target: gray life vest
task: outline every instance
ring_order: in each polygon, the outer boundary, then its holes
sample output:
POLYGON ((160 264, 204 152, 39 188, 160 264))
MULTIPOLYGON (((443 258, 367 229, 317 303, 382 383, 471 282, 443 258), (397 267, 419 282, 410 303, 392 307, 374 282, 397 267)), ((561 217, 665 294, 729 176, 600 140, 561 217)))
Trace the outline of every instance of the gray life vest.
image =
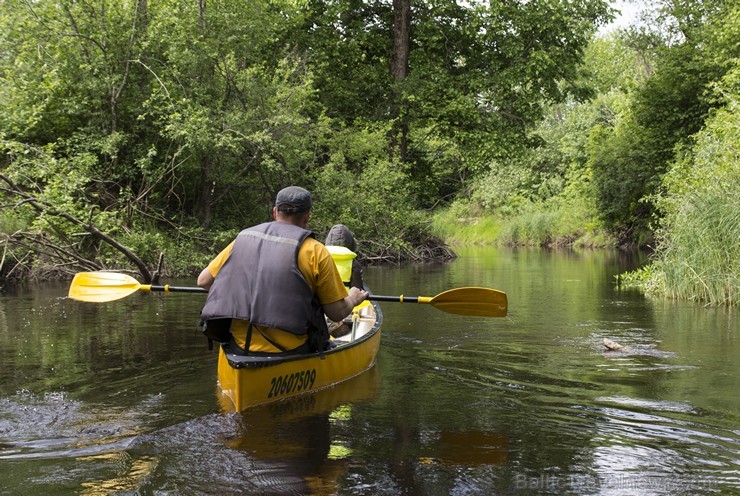
POLYGON ((281 329, 297 335, 306 335, 318 328, 326 329, 324 315, 317 298, 298 267, 298 254, 300 247, 307 237, 313 236, 312 232, 286 222, 269 222, 243 230, 237 237, 230 255, 219 271, 209 291, 201 316, 205 322, 220 319, 236 319, 247 320, 254 324, 281 329))

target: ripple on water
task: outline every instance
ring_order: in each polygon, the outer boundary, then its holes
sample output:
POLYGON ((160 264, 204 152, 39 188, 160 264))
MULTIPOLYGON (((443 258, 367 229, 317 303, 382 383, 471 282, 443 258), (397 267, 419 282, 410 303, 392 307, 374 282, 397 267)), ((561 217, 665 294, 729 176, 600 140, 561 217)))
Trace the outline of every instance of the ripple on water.
POLYGON ((631 397, 599 397, 594 399, 597 402, 612 403, 632 407, 649 410, 673 412, 692 413, 697 413, 696 409, 690 404, 686 402, 680 402, 642 399, 631 397))
POLYGON ((600 494, 690 494, 694 491, 708 491, 726 484, 734 478, 740 461, 740 451, 736 442, 736 433, 725 425, 709 425, 703 422, 702 412, 686 402, 651 400, 615 396, 595 398, 595 403, 611 405, 592 409, 600 419, 595 425, 593 467, 599 475, 600 494))
POLYGON ((79 401, 70 399, 66 392, 48 392, 42 395, 37 395, 27 390, 20 390, 12 397, 0 398, 0 434, 4 440, 0 447, 0 459, 68 457, 83 456, 98 453, 119 451, 126 448, 140 429, 136 426, 141 423, 129 412, 123 412, 113 408, 95 409, 79 401))

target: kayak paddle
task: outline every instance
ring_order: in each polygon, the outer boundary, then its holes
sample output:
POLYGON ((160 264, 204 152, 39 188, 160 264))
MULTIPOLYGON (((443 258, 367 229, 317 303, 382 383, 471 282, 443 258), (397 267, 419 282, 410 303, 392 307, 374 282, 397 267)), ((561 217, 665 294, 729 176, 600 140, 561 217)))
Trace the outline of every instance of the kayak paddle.
POLYGON ((73 299, 88 302, 108 302, 124 298, 138 291, 151 292, 173 292, 208 293, 205 289, 198 287, 180 287, 167 285, 159 286, 139 283, 135 278, 121 273, 96 271, 98 272, 84 272, 76 274, 70 286, 68 296, 73 299))
POLYGON ((445 291, 433 297, 420 296, 416 297, 369 295, 368 299, 379 301, 391 301, 404 303, 408 302, 413 303, 429 304, 440 310, 448 313, 471 316, 496 317, 506 317, 508 306, 506 293, 493 289, 478 287, 464 287, 445 291))
MULTIPOLYGON (((487 288, 473 287, 464 287, 445 291, 433 297, 417 296, 419 297, 389 296, 370 294, 367 299, 378 301, 429 304, 440 310, 448 313, 471 316, 504 317, 507 313, 507 293, 487 288)), ((97 271, 99 272, 84 272, 76 274, 69 289, 69 297, 76 300, 88 302, 108 302, 124 298, 138 291, 151 292, 181 292, 206 294, 208 290, 198 287, 185 287, 165 285, 160 286, 140 283, 133 277, 121 273, 97 271)))

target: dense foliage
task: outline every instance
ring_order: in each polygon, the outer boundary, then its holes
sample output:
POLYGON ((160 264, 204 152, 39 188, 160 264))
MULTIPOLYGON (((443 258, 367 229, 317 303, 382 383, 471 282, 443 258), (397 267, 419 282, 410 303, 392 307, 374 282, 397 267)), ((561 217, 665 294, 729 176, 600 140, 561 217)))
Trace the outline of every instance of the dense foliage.
POLYGON ((737 124, 737 76, 740 48, 740 6, 732 1, 656 2, 639 23, 627 30, 596 37, 588 47, 581 75, 592 87, 594 96, 553 105, 548 115, 529 131, 533 144, 506 162, 500 162, 472 183, 467 196, 460 195, 453 206, 435 217, 435 230, 449 240, 547 245, 560 244, 604 245, 627 244, 654 247, 655 263, 627 279, 653 293, 720 303, 737 303, 739 226, 738 221, 738 136, 733 131, 737 124))
POLYGON ((728 104, 710 117, 705 128, 696 137, 695 146, 689 150, 684 150, 664 179, 664 189, 656 202, 664 213, 658 231, 658 248, 653 263, 627 276, 625 282, 643 287, 648 293, 723 304, 740 304, 740 160, 740 70, 734 69, 718 87, 728 104))
POLYGON ((422 212, 455 195, 471 179, 488 169, 494 157, 504 157, 527 143, 526 129, 540 119, 544 103, 562 101, 568 94, 580 91, 573 76, 595 26, 608 18, 607 2, 532 2, 459 5, 453 1, 346 2, 315 0, 300 2, 222 0, 215 2, 124 0, 41 1, 0 0, 0 136, 3 208, 1 216, 6 249, 2 271, 5 278, 27 271, 90 269, 135 264, 146 279, 164 252, 169 274, 197 271, 239 228, 268 219, 274 192, 291 183, 312 188, 317 204, 313 227, 321 233, 338 220, 355 230, 366 258, 401 258, 423 256, 439 243, 431 238, 422 212))
POLYGON ((672 294, 719 301, 736 301, 737 195, 737 79, 740 6, 727 0, 660 1, 651 3, 639 25, 606 36, 595 31, 611 17, 607 1, 456 2, 451 0, 346 2, 337 0, 184 2, 177 0, 0 1, 0 230, 3 234, 2 278, 9 279, 88 269, 136 267, 145 279, 156 277, 155 270, 173 275, 194 273, 242 227, 269 219, 274 192, 291 183, 312 189, 317 207, 311 222, 319 237, 338 221, 348 225, 359 238, 361 255, 367 260, 421 259, 449 255, 441 240, 516 244, 649 245, 657 249, 656 263, 636 278, 672 294), (709 291, 675 291, 670 281, 692 281, 692 272, 700 275, 687 285, 717 286, 709 291), (697 250, 708 258, 678 271, 675 260, 698 260, 697 250))

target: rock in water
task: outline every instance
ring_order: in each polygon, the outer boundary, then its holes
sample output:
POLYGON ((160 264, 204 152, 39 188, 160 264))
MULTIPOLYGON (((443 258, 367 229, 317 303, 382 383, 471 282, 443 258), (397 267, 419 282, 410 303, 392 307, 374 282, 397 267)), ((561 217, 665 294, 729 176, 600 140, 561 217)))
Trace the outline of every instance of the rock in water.
POLYGON ((624 350, 625 348, 626 347, 618 343, 607 338, 603 338, 603 343, 606 349, 612 351, 617 351, 624 350))

